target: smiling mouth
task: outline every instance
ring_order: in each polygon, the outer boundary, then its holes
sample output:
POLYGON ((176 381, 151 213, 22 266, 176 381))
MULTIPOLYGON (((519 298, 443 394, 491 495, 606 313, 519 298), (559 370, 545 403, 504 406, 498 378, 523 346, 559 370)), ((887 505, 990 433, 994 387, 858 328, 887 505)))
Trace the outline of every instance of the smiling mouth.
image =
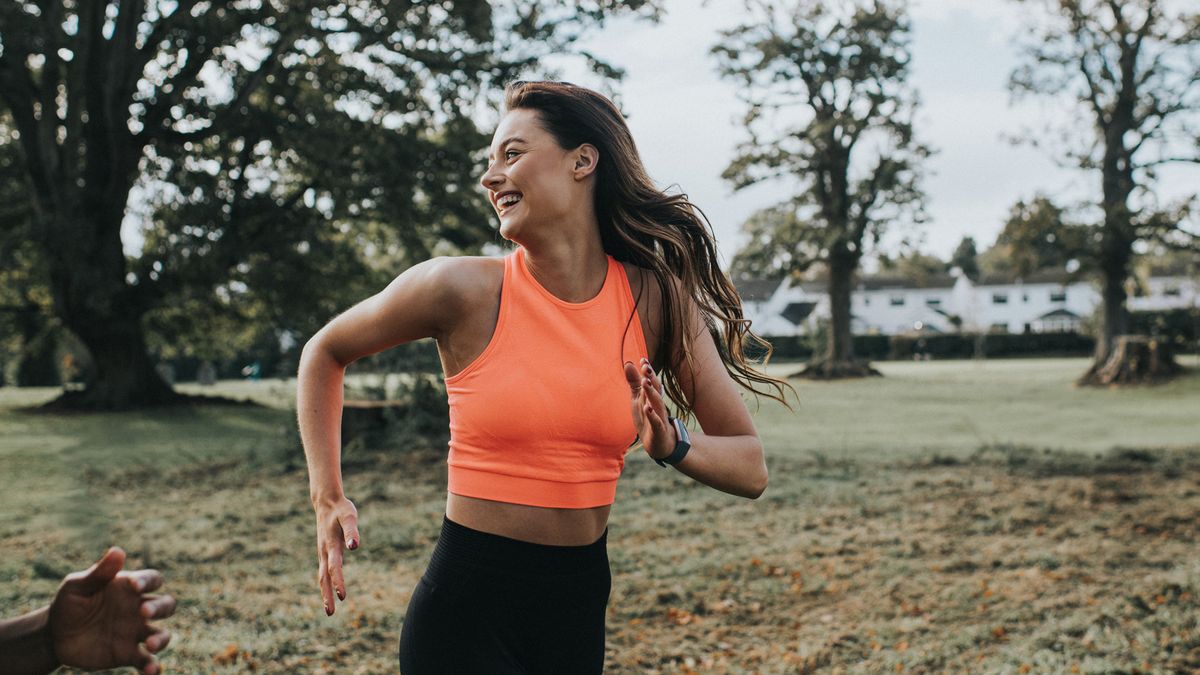
POLYGON ((510 210, 518 205, 523 202, 523 199, 517 201, 517 202, 500 207, 499 213, 503 214, 510 210))

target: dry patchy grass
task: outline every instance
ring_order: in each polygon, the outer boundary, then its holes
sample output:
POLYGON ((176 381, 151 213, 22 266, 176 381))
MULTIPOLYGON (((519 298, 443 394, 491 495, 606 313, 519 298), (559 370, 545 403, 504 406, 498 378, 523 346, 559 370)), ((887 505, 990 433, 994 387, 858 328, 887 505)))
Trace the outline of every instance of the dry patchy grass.
MULTIPOLYGON (((608 538, 615 582, 609 606, 608 673, 980 672, 1192 672, 1200 669, 1200 562, 1196 544, 1200 503, 1200 452, 1183 450, 1075 456, 999 445, 962 460, 945 458, 886 465, 791 459, 771 461, 772 485, 761 499, 750 502, 716 492, 641 458, 631 458, 621 483, 608 538)), ((332 618, 324 617, 316 587, 313 527, 303 470, 295 464, 205 460, 175 467, 108 468, 88 471, 81 479, 90 517, 56 527, 8 522, 0 533, 4 606, 20 610, 45 602, 63 574, 99 554, 80 529, 100 520, 131 555, 130 565, 162 568, 180 608, 169 624, 177 638, 163 659, 172 672, 393 673, 402 611, 432 549, 444 508, 445 464, 440 450, 363 452, 346 458, 346 486, 360 510, 364 547, 348 557, 349 598, 332 618)))

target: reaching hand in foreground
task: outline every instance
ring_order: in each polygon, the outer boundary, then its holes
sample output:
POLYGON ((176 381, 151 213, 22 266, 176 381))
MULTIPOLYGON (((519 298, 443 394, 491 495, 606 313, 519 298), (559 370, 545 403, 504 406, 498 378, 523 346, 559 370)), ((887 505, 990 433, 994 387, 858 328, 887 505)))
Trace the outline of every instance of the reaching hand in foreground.
POLYGON ((62 665, 89 670, 134 666, 147 675, 156 675, 161 671, 153 654, 165 648, 170 638, 169 632, 151 625, 149 621, 172 616, 176 601, 169 595, 151 594, 164 583, 163 575, 154 570, 120 571, 126 559, 123 549, 113 547, 94 565, 86 571, 72 573, 65 578, 50 605, 16 619, 0 622, 0 671, 16 673, 46 673, 62 665))
POLYGON ((148 675, 158 674, 159 667, 153 654, 164 648, 170 639, 169 631, 152 626, 148 621, 172 616, 176 601, 169 595, 151 595, 164 584, 164 577, 156 570, 121 572, 126 556, 122 549, 113 546, 89 571, 72 573, 64 580, 49 610, 49 623, 56 656, 65 665, 86 669, 99 669, 126 666, 136 666, 148 675))

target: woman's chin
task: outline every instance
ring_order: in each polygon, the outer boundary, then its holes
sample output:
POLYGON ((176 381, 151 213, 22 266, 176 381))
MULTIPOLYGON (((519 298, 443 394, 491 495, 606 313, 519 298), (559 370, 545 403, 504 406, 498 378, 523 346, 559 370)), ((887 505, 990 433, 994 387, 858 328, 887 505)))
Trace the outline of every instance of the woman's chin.
POLYGON ((499 232, 501 236, 508 240, 512 240, 512 235, 517 234, 520 228, 511 217, 506 218, 502 217, 500 221, 499 232))

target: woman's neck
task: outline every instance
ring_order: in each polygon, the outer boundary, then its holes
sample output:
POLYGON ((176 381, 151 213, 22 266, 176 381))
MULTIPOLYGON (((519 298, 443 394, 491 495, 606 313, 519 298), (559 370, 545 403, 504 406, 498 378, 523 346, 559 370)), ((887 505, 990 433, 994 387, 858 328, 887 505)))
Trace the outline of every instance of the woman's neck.
POLYGON ((563 301, 576 303, 587 301, 599 293, 603 286, 608 270, 607 256, 597 235, 596 240, 563 240, 552 243, 538 242, 531 247, 523 244, 526 267, 542 287, 563 301))

